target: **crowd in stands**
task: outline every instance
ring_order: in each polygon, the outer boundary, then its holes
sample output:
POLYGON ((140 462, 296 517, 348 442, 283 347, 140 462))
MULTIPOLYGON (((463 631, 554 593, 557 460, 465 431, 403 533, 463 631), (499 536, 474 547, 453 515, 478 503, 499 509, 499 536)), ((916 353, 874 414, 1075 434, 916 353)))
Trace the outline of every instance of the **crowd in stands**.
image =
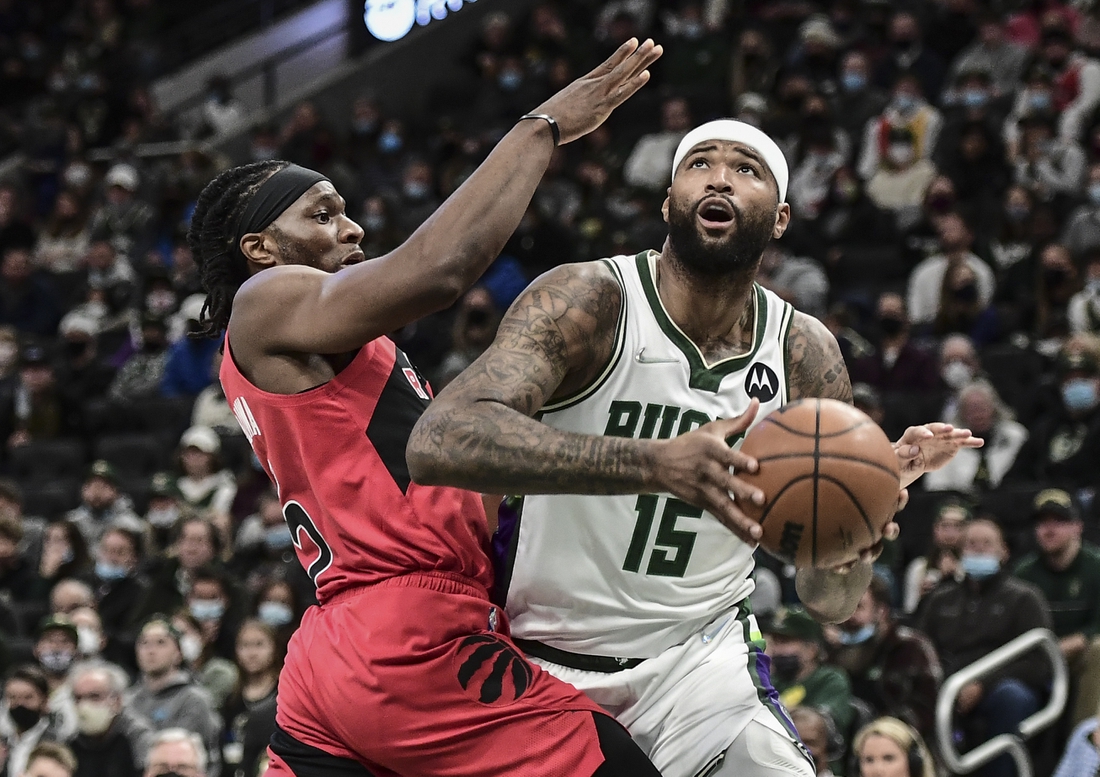
MULTIPOLYGON (((826 324, 841 342, 857 402, 895 438, 908 424, 940 420, 968 427, 987 441, 913 487, 900 540, 886 547, 874 582, 849 622, 823 628, 798 609, 791 568, 760 553, 755 607, 767 638, 773 681, 825 773, 856 775, 855 732, 880 714, 895 716, 931 740, 941 679, 1034 627, 1052 628, 1070 668, 1072 697, 1061 724, 1032 744, 1039 772, 1066 776, 1096 739, 1100 680, 1100 461, 1100 6, 1044 0, 726 0, 542 2, 520 15, 488 13, 476 41, 434 89, 427 118, 393 112, 383 95, 367 90, 337 122, 304 101, 281 123, 251 127, 244 159, 194 149, 174 156, 144 156, 141 143, 217 137, 249 121, 228 80, 214 78, 198 122, 164 117, 150 96, 158 3, 142 0, 0 0, 0 153, 22 157, 0 184, 0 675, 0 775, 20 777, 41 757, 79 776, 161 774, 253 776, 272 728, 278 671, 288 640, 313 595, 272 487, 257 465, 218 384, 219 341, 194 338, 204 300, 184 235, 197 193, 216 172, 233 163, 281 157, 327 173, 364 229, 368 258, 393 250, 459 186, 516 118, 598 62, 625 38, 652 36, 666 47, 649 84, 597 131, 557 151, 527 214, 498 261, 459 304, 391 335, 439 389, 489 344, 503 312, 528 281, 554 265, 661 247, 666 231, 660 212, 675 146, 692 125, 728 115, 760 126, 781 144, 790 165, 791 228, 765 252, 758 280, 826 324), (107 164, 89 162, 90 150, 114 149, 107 164)), ((1008 730, 1047 702, 1050 669, 1034 653, 963 689, 954 725, 961 748, 1008 730)), ((1015 773, 1004 757, 985 768, 992 777, 1015 773)))

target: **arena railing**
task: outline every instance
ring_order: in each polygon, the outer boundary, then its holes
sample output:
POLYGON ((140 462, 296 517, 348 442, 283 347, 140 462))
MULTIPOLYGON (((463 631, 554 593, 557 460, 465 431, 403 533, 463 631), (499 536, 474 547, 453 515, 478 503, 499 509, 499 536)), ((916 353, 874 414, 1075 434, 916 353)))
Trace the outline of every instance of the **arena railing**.
POLYGON ((940 753, 949 771, 955 774, 971 773, 1003 753, 1008 753, 1015 761, 1018 777, 1033 777, 1033 769, 1025 741, 1055 723, 1065 707, 1068 696, 1068 669, 1054 634, 1049 629, 1037 628, 1029 631, 948 677, 942 685, 936 707, 936 737, 940 753), (973 681, 979 680, 1024 654, 1037 649, 1046 654, 1054 668, 1050 696, 1044 707, 1020 723, 1017 733, 998 735, 964 754, 960 753, 954 738, 953 720, 956 702, 962 688, 973 681))

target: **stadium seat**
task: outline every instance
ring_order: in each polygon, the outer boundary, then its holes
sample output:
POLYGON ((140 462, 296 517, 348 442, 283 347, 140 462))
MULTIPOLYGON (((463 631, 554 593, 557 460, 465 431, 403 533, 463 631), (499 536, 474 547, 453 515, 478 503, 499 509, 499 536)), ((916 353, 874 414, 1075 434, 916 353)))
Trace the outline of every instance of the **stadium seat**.
POLYGON ((116 434, 137 431, 137 419, 132 408, 127 404, 120 403, 105 397, 98 397, 85 402, 82 408, 85 434, 92 439, 108 434, 116 434))
POLYGON ((24 487, 41 485, 68 478, 83 478, 86 461, 86 453, 84 445, 81 441, 73 439, 60 439, 56 440, 38 440, 13 448, 10 453, 11 475, 24 487))
POLYGON ((131 409, 141 430, 150 434, 154 434, 166 442, 170 449, 175 449, 183 432, 189 427, 194 403, 193 398, 187 397, 174 398, 158 397, 151 397, 135 401, 131 409))
POLYGON ((76 478, 59 478, 47 483, 42 483, 24 486, 23 493, 24 500, 23 511, 26 515, 38 516, 51 520, 61 517, 65 512, 78 506, 80 501, 80 489, 82 477, 76 478))
POLYGON ((94 459, 105 459, 114 466, 120 479, 124 480, 139 479, 147 480, 156 472, 163 468, 168 459, 169 450, 163 441, 155 435, 147 433, 122 434, 106 435, 97 440, 94 447, 94 459))
POLYGON ((1042 378, 1044 365, 1043 357, 1033 350, 1021 348, 1010 344, 989 346, 981 351, 980 360, 989 379, 1003 400, 1015 410, 1017 414, 1025 415, 1042 378))
POLYGON ((249 469, 252 449, 246 437, 241 434, 225 434, 219 433, 219 438, 221 442, 221 458, 226 468, 235 473, 239 473, 244 469, 249 469))

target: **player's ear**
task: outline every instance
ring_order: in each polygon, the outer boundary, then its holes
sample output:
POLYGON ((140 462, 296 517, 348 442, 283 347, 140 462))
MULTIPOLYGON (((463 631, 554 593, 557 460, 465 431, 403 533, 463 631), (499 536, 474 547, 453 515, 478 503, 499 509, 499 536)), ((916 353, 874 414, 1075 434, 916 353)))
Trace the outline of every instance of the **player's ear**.
POLYGON ((779 203, 777 210, 775 223, 772 235, 773 239, 778 239, 783 235, 790 222, 791 214, 789 203, 779 203))
POLYGON ((262 233, 249 233, 241 237, 239 245, 242 253, 251 266, 260 269, 272 266, 276 263, 276 258, 272 250, 271 242, 262 233))
POLYGON ((663 219, 667 224, 669 213, 669 204, 671 188, 669 188, 666 193, 666 197, 661 207, 661 211, 663 219))

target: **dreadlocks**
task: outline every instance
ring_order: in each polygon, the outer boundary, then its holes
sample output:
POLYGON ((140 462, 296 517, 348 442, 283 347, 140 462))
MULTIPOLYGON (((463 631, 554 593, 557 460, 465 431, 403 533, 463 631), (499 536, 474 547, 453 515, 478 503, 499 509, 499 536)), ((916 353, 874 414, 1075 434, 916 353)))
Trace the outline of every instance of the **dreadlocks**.
POLYGON ((226 329, 229 319, 233 297, 238 289, 249 277, 246 261, 235 242, 236 237, 232 230, 250 198, 265 180, 289 164, 283 161, 262 161, 232 168, 220 174, 203 189, 198 198, 187 236, 187 240, 199 269, 201 284, 208 295, 201 312, 201 336, 217 337, 226 329))

